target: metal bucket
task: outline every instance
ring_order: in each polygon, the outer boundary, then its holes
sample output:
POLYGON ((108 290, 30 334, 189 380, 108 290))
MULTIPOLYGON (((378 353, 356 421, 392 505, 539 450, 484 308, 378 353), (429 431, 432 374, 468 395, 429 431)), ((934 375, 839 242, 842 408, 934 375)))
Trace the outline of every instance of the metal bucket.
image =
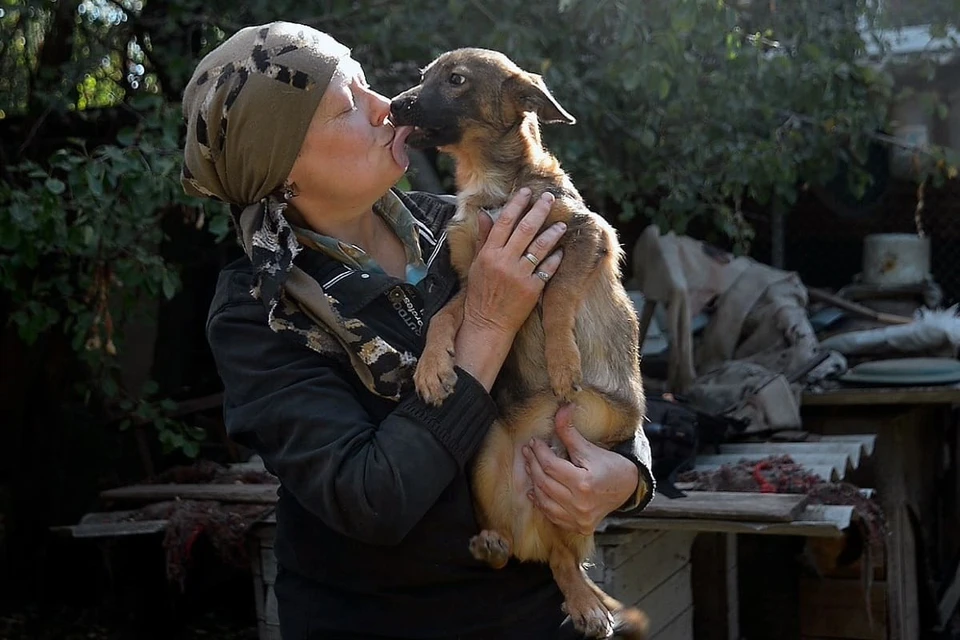
POLYGON ((863 246, 862 265, 862 280, 865 284, 891 286, 903 286, 919 284, 925 281, 929 276, 931 265, 929 238, 906 233, 902 234, 873 234, 865 237, 863 246))

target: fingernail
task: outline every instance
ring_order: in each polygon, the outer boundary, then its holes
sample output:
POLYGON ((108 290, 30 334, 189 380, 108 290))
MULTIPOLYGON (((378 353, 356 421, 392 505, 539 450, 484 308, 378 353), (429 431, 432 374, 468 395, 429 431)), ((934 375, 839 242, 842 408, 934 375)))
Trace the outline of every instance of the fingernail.
POLYGON ((529 196, 531 193, 531 189, 527 187, 523 187, 519 190, 519 194, 522 196, 529 196))
POLYGON ((561 222, 557 222, 556 224, 555 222, 555 226, 560 232, 564 232, 567 228, 567 226, 565 223, 561 222))
POLYGON ((553 194, 549 192, 545 192, 541 195, 541 199, 547 202, 553 202, 555 198, 553 194))
POLYGON ((531 455, 531 451, 529 447, 530 446, 524 445, 522 448, 522 453, 525 457, 529 457, 531 455))
POLYGON ((532 501, 536 500, 535 499, 535 496, 533 491, 532 490, 527 492, 527 497, 532 501))
POLYGON ((533 438, 532 437, 528 443, 528 445, 531 449, 534 446, 535 442, 533 438))

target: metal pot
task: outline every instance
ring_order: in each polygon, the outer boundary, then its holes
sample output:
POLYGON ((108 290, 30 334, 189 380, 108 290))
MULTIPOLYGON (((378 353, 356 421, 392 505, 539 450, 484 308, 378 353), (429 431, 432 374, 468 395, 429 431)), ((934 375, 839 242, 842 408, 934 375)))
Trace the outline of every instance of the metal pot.
POLYGON ((862 281, 867 284, 891 286, 903 286, 919 284, 925 281, 929 276, 931 264, 929 238, 906 233, 902 234, 874 234, 866 236, 864 240, 862 262, 862 281))

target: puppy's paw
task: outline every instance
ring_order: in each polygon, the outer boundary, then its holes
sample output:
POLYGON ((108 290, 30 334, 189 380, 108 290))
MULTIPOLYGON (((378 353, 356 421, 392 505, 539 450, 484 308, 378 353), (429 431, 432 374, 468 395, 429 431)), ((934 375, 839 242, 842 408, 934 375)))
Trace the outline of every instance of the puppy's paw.
POLYGON ((490 530, 483 530, 481 533, 471 538, 469 548, 473 557, 479 561, 484 562, 496 569, 503 568, 508 562, 510 555, 510 543, 497 532, 490 530))
POLYGON ((576 366, 550 367, 549 374, 551 388, 555 396, 563 402, 572 402, 575 394, 581 391, 582 376, 578 361, 576 366))
POLYGON ((614 620, 611 614, 592 593, 582 598, 566 600, 563 606, 564 611, 570 616, 576 629, 587 638, 611 638, 614 630, 614 620))
POLYGON ((558 348, 548 345, 545 353, 548 375, 553 393, 564 402, 572 401, 574 394, 581 390, 582 378, 581 359, 579 351, 576 347, 572 348, 558 348))
POLYGON ((439 406, 453 391, 457 380, 457 376, 454 366, 454 353, 452 349, 435 349, 425 351, 419 360, 414 375, 414 383, 418 393, 423 400, 429 404, 439 406))

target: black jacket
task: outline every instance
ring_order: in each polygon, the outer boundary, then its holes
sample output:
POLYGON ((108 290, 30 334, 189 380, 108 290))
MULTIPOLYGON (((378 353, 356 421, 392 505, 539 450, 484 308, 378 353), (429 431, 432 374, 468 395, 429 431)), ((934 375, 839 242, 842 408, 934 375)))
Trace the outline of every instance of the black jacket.
MULTIPOLYGON (((428 406, 413 393, 396 404, 368 392, 345 359, 318 354, 269 329, 263 304, 251 296, 252 276, 249 261, 242 259, 222 270, 207 324, 207 335, 225 388, 225 425, 231 437, 260 454, 269 470, 280 478, 275 554, 281 567, 311 581, 319 614, 329 629, 398 637, 435 638, 517 625, 551 616, 559 622, 561 597, 546 565, 513 563, 497 572, 471 558, 466 543, 479 530, 472 507, 467 466, 498 411, 484 388, 461 369, 454 393, 438 408, 428 406)), ((323 285, 326 292, 347 303, 344 315, 361 319, 394 344, 420 354, 427 321, 450 297, 457 287, 442 232, 454 206, 426 194, 412 194, 403 201, 419 221, 423 255, 429 258, 429 273, 416 287, 386 275, 356 271, 317 251, 303 250, 296 263, 323 285)), ((635 460, 651 487, 649 449, 644 442, 624 444, 621 452, 635 460)))

